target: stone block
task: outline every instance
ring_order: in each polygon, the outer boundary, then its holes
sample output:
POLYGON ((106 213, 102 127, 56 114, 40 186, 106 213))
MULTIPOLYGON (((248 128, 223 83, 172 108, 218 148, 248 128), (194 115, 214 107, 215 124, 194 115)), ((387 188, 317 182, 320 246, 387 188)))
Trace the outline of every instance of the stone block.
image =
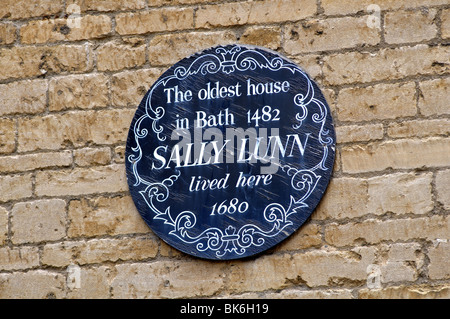
POLYGON ((386 13, 384 24, 384 35, 387 43, 403 43, 418 42, 433 39, 437 34, 438 28, 436 24, 436 18, 437 10, 433 9, 423 11, 398 11, 386 13))
POLYGON ((367 17, 362 17, 350 17, 322 19, 316 19, 288 25, 285 29, 284 36, 284 50, 289 54, 298 54, 308 52, 327 51, 348 48, 353 48, 359 46, 375 45, 380 42, 381 37, 377 28, 369 28, 366 23, 367 17))
POLYGON ((109 80, 107 76, 100 74, 91 74, 87 75, 74 75, 63 77, 52 78, 49 83, 49 109, 52 111, 59 111, 69 109, 88 109, 105 107, 109 105, 108 88, 109 80))
POLYGON ((52 196, 75 195, 103 193, 120 192, 128 190, 128 186, 126 182, 125 169, 123 165, 114 164, 107 166, 102 166, 86 168, 80 168, 57 170, 49 170, 36 173, 35 191, 38 196, 52 196))
POLYGON ((36 243, 61 239, 66 236, 66 201, 59 199, 51 199, 47 200, 38 200, 30 202, 19 203, 14 205, 11 212, 12 228, 12 237, 11 239, 14 244, 31 243, 36 243))
POLYGON ((85 236, 90 237, 106 235, 134 234, 135 233, 148 233, 150 230, 136 209, 130 196, 118 197, 110 197, 102 196, 90 200, 86 199, 74 200, 70 201, 69 205, 68 214, 70 221, 68 231, 69 237, 76 237, 85 236))
POLYGON ((397 169, 406 169, 428 167, 445 167, 449 164, 448 156, 450 149, 450 139, 446 138, 432 138, 423 139, 404 139, 374 143, 344 147, 341 152, 342 168, 344 172, 353 173, 380 171, 390 168, 397 169))
POLYGON ((66 297, 65 289, 65 282, 66 284, 65 276, 61 273, 38 269, 24 272, 0 273, 0 280, 0 298, 5 299, 61 299, 66 297))

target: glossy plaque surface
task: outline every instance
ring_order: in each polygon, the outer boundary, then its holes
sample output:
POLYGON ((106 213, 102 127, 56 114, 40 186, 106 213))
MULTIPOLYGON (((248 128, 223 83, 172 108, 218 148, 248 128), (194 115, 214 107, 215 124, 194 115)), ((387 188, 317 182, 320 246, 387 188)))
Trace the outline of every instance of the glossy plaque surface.
POLYGON ((310 217, 323 195, 331 177, 335 153, 335 134, 329 108, 319 88, 300 67, 276 53, 262 48, 238 45, 211 48, 181 60, 164 73, 145 94, 132 121, 126 147, 126 169, 129 188, 137 209, 151 229, 165 242, 183 252, 203 258, 224 260, 241 258, 257 254, 277 244, 295 232, 310 217))

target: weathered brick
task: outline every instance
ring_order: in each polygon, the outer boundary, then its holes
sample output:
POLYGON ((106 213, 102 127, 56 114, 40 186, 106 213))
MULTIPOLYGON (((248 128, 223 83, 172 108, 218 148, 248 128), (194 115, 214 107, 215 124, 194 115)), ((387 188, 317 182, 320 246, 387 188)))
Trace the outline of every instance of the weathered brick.
POLYGON ((442 38, 448 39, 449 37, 450 39, 450 9, 448 9, 442 11, 441 20, 441 30, 442 38))
MULTIPOLYGON (((137 10, 146 8, 146 0, 93 0, 85 0, 81 1, 77 0, 66 0, 66 7, 74 4, 79 6, 81 12, 92 11, 101 11, 105 12, 120 11, 137 10)), ((151 0, 150 3, 153 4, 156 0, 151 0)), ((162 3, 164 0, 160 2, 162 3)))
MULTIPOLYGON (((305 55, 299 55, 290 57, 292 61, 293 61, 303 70, 314 80, 319 84, 321 80, 322 74, 321 58, 320 55, 312 54, 307 54, 305 55)), ((333 90, 324 88, 322 86, 322 92, 332 111, 333 111, 334 105, 335 95, 333 90)))
POLYGON ((161 241, 160 244, 160 256, 165 257, 169 257, 174 258, 178 257, 178 258, 182 256, 186 256, 186 254, 174 248, 163 241, 161 241))
POLYGON ((69 290, 67 294, 67 298, 74 299, 106 299, 110 298, 110 279, 112 271, 111 267, 107 266, 99 266, 101 267, 80 268, 80 276, 79 287, 69 290))
POLYGON ((284 34, 284 49, 289 54, 297 54, 305 52, 333 50, 345 48, 351 48, 363 45, 374 45, 380 42, 381 38, 379 32, 376 28, 369 28, 366 23, 366 17, 346 17, 342 18, 319 19, 288 25, 284 34))
POLYGON ((397 262, 410 261, 416 264, 417 268, 421 268, 423 265, 425 256, 421 244, 412 242, 414 243, 400 243, 384 244, 379 246, 380 254, 379 258, 383 264, 383 262, 397 262))
POLYGON ((67 73, 67 72, 78 73, 87 71, 92 68, 92 61, 88 61, 88 53, 91 47, 88 45, 62 45, 45 47, 41 46, 37 47, 31 46, 15 47, 8 49, 0 49, 0 64, 2 67, 0 70, 0 80, 15 78, 22 78, 40 76, 44 74, 67 73))
POLYGON ((390 137, 400 138, 411 137, 419 137, 436 136, 440 135, 447 136, 450 132, 450 128, 449 121, 444 119, 438 119, 434 120, 418 120, 404 121, 397 123, 391 123, 388 127, 387 132, 390 137))
POLYGON ((317 12, 317 3, 313 0, 306 0, 299 2, 295 0, 269 0, 271 1, 250 2, 251 6, 249 13, 248 23, 260 24, 261 23, 271 23, 289 21, 295 21, 312 16, 317 12))
POLYGON ((381 252, 379 257, 380 263, 381 283, 399 282, 408 281, 415 281, 419 275, 419 270, 424 263, 424 256, 421 245, 417 243, 394 243, 396 244, 385 245, 381 245, 380 250, 381 252))
POLYGON ((382 139, 384 134, 383 125, 381 124, 371 124, 367 125, 359 126, 357 125, 339 126, 335 128, 336 134, 337 143, 344 143, 353 142, 368 141, 382 139))
POLYGON ((334 0, 322 0, 321 5, 325 12, 325 14, 333 15, 338 14, 348 14, 360 12, 372 12, 370 5, 376 5, 382 10, 384 10, 414 8, 421 6, 438 5, 443 5, 448 3, 447 0, 379 0, 375 2, 372 0, 346 0, 337 2, 334 0))
POLYGON ((428 212, 433 208, 431 189, 432 174, 426 174, 419 175, 411 174, 405 174, 401 173, 366 179, 356 178, 335 178, 331 180, 326 193, 316 210, 310 218, 320 220, 333 219, 355 218, 370 214, 382 215, 391 212, 397 215, 410 214, 424 214, 428 212))
POLYGON ((348 251, 315 251, 294 256, 294 260, 295 264, 299 265, 301 277, 309 287, 322 286, 340 286, 345 285, 350 286, 357 285, 366 280, 366 268, 375 261, 375 248, 371 247, 356 247, 348 251))
POLYGON ((450 242, 447 233, 446 239, 429 248, 428 255, 430 262, 428 266, 428 272, 430 279, 450 279, 450 269, 449 265, 450 257, 450 242))
POLYGON ((443 204, 445 209, 450 209, 450 170, 448 169, 449 170, 439 171, 436 176, 436 189, 438 197, 438 201, 443 204))
POLYGON ((110 163, 111 159, 111 150, 107 147, 102 148, 86 148, 74 150, 74 163, 78 166, 104 165, 110 163))
POLYGON ((23 0, 3 0, 0 9, 0 19, 6 18, 11 19, 26 19, 32 17, 45 16, 49 16, 54 15, 61 12, 64 4, 60 1, 48 0, 37 0, 33 1, 23 0))
POLYGON ((86 246, 85 242, 69 242, 65 241, 60 243, 50 244, 45 244, 41 256, 41 261, 43 265, 57 267, 66 267, 70 265, 75 263, 76 258, 76 254, 80 252, 80 248, 84 248, 86 246))
POLYGON ((150 230, 136 209, 130 196, 118 197, 101 197, 89 199, 72 200, 69 204, 68 215, 70 221, 68 231, 68 236, 73 238, 83 236, 94 237, 92 236, 129 234, 140 233, 149 233, 150 230))
POLYGON ((432 180, 432 174, 399 173, 370 178, 368 181, 368 199, 366 212, 378 215, 382 215, 391 212, 397 215, 408 214, 415 214, 422 215, 428 213, 433 209, 432 192, 431 186, 432 180))
POLYGON ((195 22, 196 27, 201 28, 211 28, 224 26, 237 25, 243 25, 248 23, 248 17, 250 12, 251 6, 251 2, 235 2, 233 3, 226 3, 222 4, 214 5, 203 6, 198 9, 196 13, 195 22))
POLYGON ((87 119, 91 126, 86 128, 90 137, 86 140, 91 140, 96 144, 106 144, 108 145, 126 141, 131 121, 134 115, 135 111, 134 109, 122 109, 118 110, 110 110, 101 112, 97 112, 88 117, 87 119))
POLYGON ((181 59, 202 50, 219 44, 224 45, 236 42, 236 35, 230 31, 218 31, 214 32, 201 32, 179 33, 155 36, 149 43, 149 60, 152 65, 167 65, 176 63, 181 59))
POLYGON ((39 72, 41 75, 43 69, 46 73, 79 73, 91 70, 92 68, 92 60, 89 59, 92 55, 89 44, 80 46, 68 45, 51 47, 47 50, 44 49, 40 59, 41 60, 39 72))
POLYGON ((418 11, 414 12, 410 11, 399 11, 386 13, 384 25, 384 35, 387 43, 399 43, 418 42, 433 39, 437 34, 438 29, 436 23, 435 24, 437 11, 438 10, 433 9, 425 11, 418 11))
POLYGON ((338 174, 336 173, 341 172, 341 168, 340 149, 336 149, 334 163, 333 170, 333 174, 338 174))
POLYGON ((450 64, 448 60, 450 53, 450 48, 447 46, 436 46, 430 47, 424 44, 420 44, 412 47, 407 46, 393 49, 388 48, 379 50, 375 53, 369 52, 357 52, 341 53, 325 56, 323 69, 324 77, 324 83, 332 85, 337 85, 351 83, 365 83, 375 81, 390 79, 401 79, 408 76, 435 74, 443 74, 450 71, 450 64))
POLYGON ((83 146, 88 138, 85 130, 90 127, 90 122, 85 124, 86 118, 86 114, 76 113, 62 115, 51 115, 26 119, 19 119, 18 130, 18 150, 22 152, 31 151, 42 149, 59 149, 68 145, 83 146))
POLYGON ((12 119, 0 119, 0 153, 10 153, 14 151, 16 146, 15 139, 15 121, 12 119))
MULTIPOLYGON (((6 247, 0 248, 0 270, 5 270, 9 271, 14 270, 21 270, 33 268, 39 266, 39 249, 36 247, 32 247, 22 246, 20 247, 13 247, 15 248, 6 247)), ((1 288, 0 293, 1 295, 1 288)))
POLYGON ((354 282, 365 281, 367 265, 373 263, 375 257, 374 248, 357 247, 350 251, 331 251, 317 250, 305 253, 299 253, 292 255, 275 255, 262 257, 250 263, 240 261, 233 262, 227 287, 231 292, 256 291, 263 291, 269 289, 281 289, 302 283, 306 284, 309 287, 341 285, 344 282, 349 281, 354 282), (264 272, 264 276, 260 275, 264 272))
POLYGON ((287 21, 296 21, 313 15, 316 11, 316 3, 312 0, 308 0, 300 2, 293 0, 270 0, 268 1, 254 1, 236 2, 203 6, 198 9, 195 16, 195 26, 198 28, 211 28, 225 26, 236 25, 269 23, 287 21))
POLYGON ((66 236, 66 213, 65 208, 66 204, 64 200, 58 199, 52 199, 48 200, 39 200, 31 202, 19 203, 13 206, 11 213, 12 218, 12 232, 13 234, 11 239, 14 244, 31 243, 46 241, 58 240, 66 236))
POLYGON ((143 34, 152 32, 171 31, 193 28, 194 10, 191 8, 184 8, 182 9, 156 9, 132 13, 128 13, 118 14, 116 17, 116 30, 120 35, 131 34, 143 34))
POLYGON ((135 111, 134 109, 124 109, 122 110, 111 110, 107 112, 99 112, 92 116, 94 121, 95 121, 96 125, 91 126, 89 130, 91 135, 92 141, 96 144, 113 144, 126 141, 131 121, 134 115, 135 111))
POLYGON ((380 289, 361 289, 359 292, 359 298, 364 299, 432 299, 450 299, 450 285, 446 284, 434 286, 425 285, 401 286, 397 286, 388 287, 380 289))
POLYGON ((70 20, 73 18, 63 19, 34 20, 21 27, 20 32, 20 38, 22 43, 27 44, 31 44, 48 43, 62 41, 75 41, 100 38, 110 34, 112 26, 110 17, 103 15, 88 15, 86 16, 78 17, 77 20, 70 20))
POLYGON ((125 161, 125 150, 126 150, 125 146, 118 146, 114 148, 113 159, 115 163, 124 163, 125 161))
POLYGON ((97 54, 97 67, 99 71, 115 71, 126 68, 130 68, 143 65, 146 61, 145 53, 146 49, 145 42, 137 45, 123 45, 116 42, 110 42, 101 46, 96 50, 97 54))
POLYGON ((289 237, 276 248, 277 251, 289 251, 308 248, 317 246, 321 245, 322 241, 322 236, 320 232, 320 226, 313 224, 308 223, 304 225, 297 231, 289 237))
POLYGON ((113 262, 131 260, 142 260, 155 257, 158 251, 158 243, 154 240, 146 238, 124 238, 120 239, 95 239, 87 241, 75 242, 65 242, 45 245, 42 255, 42 263, 46 265, 57 267, 66 267, 71 264, 83 265, 90 264, 96 264, 109 261, 113 262))
POLYGON ((122 192, 128 189, 123 165, 114 164, 109 166, 101 166, 89 168, 79 168, 38 172, 36 175, 36 187, 35 191, 38 196, 49 196, 76 195, 108 192, 122 192))
POLYGON ((354 218, 366 214, 366 207, 368 199, 368 185, 366 180, 357 178, 332 178, 325 194, 314 213, 311 216, 312 219, 322 220, 327 219, 333 219, 354 218))
POLYGON ((433 240, 437 238, 445 238, 450 230, 450 217, 435 216, 431 217, 409 218, 386 220, 369 219, 362 222, 352 222, 344 224, 330 224, 325 227, 325 239, 329 244, 337 246, 345 246, 363 242, 370 244, 375 244, 384 241, 389 241, 408 240, 412 238, 429 240, 433 240))
POLYGON ((342 168, 344 172, 353 173, 379 171, 389 168, 397 169, 408 168, 435 167, 443 167, 449 164, 450 138, 433 138, 424 139, 405 139, 376 143, 372 143, 365 145, 359 145, 344 147, 341 151, 342 168))
POLYGON ((105 107, 109 104, 108 89, 108 77, 102 74, 89 74, 87 75, 74 75, 63 77, 52 78, 49 83, 49 109, 52 111, 58 111, 68 109, 76 109, 74 108, 87 109, 105 107))
POLYGON ((274 50, 277 50, 281 45, 281 27, 275 27, 255 26, 253 27, 248 27, 242 35, 239 40, 240 43, 261 46, 274 50))
POLYGON ((16 155, 0 157, 0 172, 21 172, 38 169, 53 167, 66 167, 71 165, 72 161, 72 156, 71 151, 63 151, 59 152, 41 153, 21 155, 16 155))
POLYGON ((111 81, 111 94, 112 104, 115 106, 138 106, 146 93, 163 72, 163 70, 154 68, 156 69, 145 69, 121 72, 113 75, 111 81))
POLYGON ((25 174, 23 175, 12 175, 10 176, 6 175, 0 176, 0 202, 6 202, 12 200, 16 200, 31 197, 32 193, 32 187, 31 174, 25 174))
POLYGON ((2 207, 0 207, 0 246, 2 246, 5 244, 8 237, 8 210, 2 207))
MULTIPOLYGON (((439 79, 421 82, 419 85, 421 92, 419 96, 419 103, 418 103, 421 114, 428 116, 433 115, 450 114, 450 108, 448 102, 450 98, 450 77, 439 79)), ((447 64, 450 64, 447 59, 447 64)))
POLYGON ((270 255, 259 258, 250 263, 240 261, 236 261, 231 264, 229 279, 226 289, 233 293, 238 293, 248 291, 263 291, 269 289, 279 289, 291 286, 294 284, 302 281, 301 275, 298 264, 291 255, 287 254, 281 255, 270 255), (264 272, 264 276, 260 275, 264 272))
POLYGON ((189 4, 201 4, 211 2, 211 0, 152 0, 147 4, 150 6, 155 6, 155 7, 167 5, 189 4))
POLYGON ((116 265, 115 270, 117 273, 111 283, 111 294, 113 298, 121 299, 132 296, 134 298, 184 298, 210 296, 218 292, 224 286, 223 264, 219 263, 212 263, 204 261, 187 262, 165 261, 159 261, 152 263, 146 263, 126 264, 116 265))
POLYGON ((20 114, 30 114, 43 112, 46 107, 46 96, 48 88, 48 82, 45 80, 25 80, 27 81, 12 82, 12 83, 0 85, 0 115, 6 115, 19 113, 20 114))
POLYGON ((376 119, 383 119, 413 116, 417 113, 415 92, 416 93, 415 83, 402 83, 400 84, 379 84, 374 86, 361 88, 347 88, 343 89, 339 92, 337 105, 338 113, 338 118, 342 121, 368 121, 376 119))
POLYGON ((0 45, 9 44, 15 42, 16 38, 16 27, 11 23, 0 23, 0 45))
POLYGON ((59 273, 42 270, 33 270, 26 272, 17 272, 0 274, 0 294, 0 298, 5 299, 34 299, 55 298, 60 299, 65 297, 65 287, 66 277, 59 273))
MULTIPOLYGON (((339 289, 317 290, 308 290, 290 289, 286 289, 279 292, 275 292, 265 293, 263 296, 264 299, 353 299, 352 290, 350 289, 339 289)), ((254 299, 261 298, 256 294, 250 298, 254 299)), ((234 295, 233 298, 237 298, 234 295)))
POLYGON ((155 257, 158 251, 158 244, 155 239, 141 238, 125 238, 121 239, 97 239, 86 242, 86 249, 82 249, 78 258, 81 265, 82 264, 90 264, 108 261, 116 262, 120 260, 142 260, 155 257))
POLYGON ((135 111, 130 109, 124 109, 122 110, 106 110, 101 112, 89 111, 84 111, 70 112, 62 114, 54 114, 41 117, 37 117, 26 119, 19 119, 18 138, 18 147, 19 151, 29 151, 43 149, 60 149, 69 146, 82 147, 92 143, 100 145, 103 144, 112 144, 126 141, 127 135, 131 121, 135 111))

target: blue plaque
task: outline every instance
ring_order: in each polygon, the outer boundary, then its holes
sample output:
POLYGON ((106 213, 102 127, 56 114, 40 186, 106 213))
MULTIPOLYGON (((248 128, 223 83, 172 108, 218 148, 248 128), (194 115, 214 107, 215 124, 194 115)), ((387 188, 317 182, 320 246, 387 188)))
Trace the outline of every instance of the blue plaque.
POLYGON ((143 98, 132 121, 126 145, 126 171, 130 192, 138 211, 154 233, 171 246, 190 255, 208 259, 226 260, 247 257, 267 250, 291 235, 308 219, 324 194, 332 173, 335 154, 335 134, 329 107, 319 88, 298 65, 274 52, 262 48, 243 45, 229 45, 211 48, 183 59, 171 67, 156 81, 143 98))

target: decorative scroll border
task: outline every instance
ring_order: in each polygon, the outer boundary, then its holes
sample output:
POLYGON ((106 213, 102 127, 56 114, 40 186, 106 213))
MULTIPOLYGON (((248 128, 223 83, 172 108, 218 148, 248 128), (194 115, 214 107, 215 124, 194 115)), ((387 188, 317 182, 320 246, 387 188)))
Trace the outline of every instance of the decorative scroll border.
POLYGON ((315 189, 322 176, 317 174, 316 169, 328 170, 325 164, 330 148, 334 148, 334 141, 325 128, 325 124, 327 117, 327 107, 319 100, 315 96, 314 88, 308 76, 296 65, 288 62, 280 57, 275 57, 269 60, 265 55, 254 49, 238 45, 232 45, 224 47, 220 46, 206 51, 215 52, 198 56, 187 69, 181 66, 174 69, 172 74, 160 78, 152 87, 145 101, 145 113, 135 123, 133 128, 136 146, 132 148, 132 153, 126 158, 132 165, 132 171, 135 178, 134 188, 143 183, 145 190, 138 191, 154 214, 153 219, 162 221, 173 228, 169 233, 186 244, 194 245, 197 251, 202 252, 210 250, 215 252, 215 256, 219 259, 231 256, 236 258, 244 254, 250 246, 262 246, 267 238, 275 237, 287 227, 293 224, 289 218, 301 208, 308 206, 305 202, 315 189), (151 119, 151 129, 159 141, 165 141, 166 137, 162 135, 163 127, 157 122, 165 116, 165 109, 161 106, 155 107, 151 104, 151 98, 154 91, 159 85, 166 85, 171 79, 183 80, 192 75, 199 73, 203 75, 221 72, 228 74, 238 71, 255 70, 256 68, 277 71, 283 69, 290 70, 293 74, 298 73, 306 79, 308 86, 306 94, 297 94, 294 98, 294 104, 300 109, 296 116, 298 123, 293 125, 294 130, 300 128, 307 117, 309 106, 317 108, 319 112, 312 114, 312 121, 320 125, 319 140, 323 147, 323 156, 320 162, 310 169, 299 170, 288 165, 281 166, 282 171, 291 177, 291 185, 298 193, 298 197, 290 196, 290 205, 286 208, 278 203, 272 203, 266 206, 263 213, 264 219, 270 225, 266 230, 254 224, 247 224, 238 229, 230 225, 225 229, 211 227, 195 235, 189 232, 196 224, 196 215, 190 211, 179 212, 174 219, 169 205, 164 212, 157 209, 155 201, 161 203, 167 200, 170 192, 169 187, 175 183, 181 173, 174 174, 160 182, 149 181, 139 175, 137 166, 143 155, 140 143, 149 133, 147 127, 140 127, 144 120, 151 119))

